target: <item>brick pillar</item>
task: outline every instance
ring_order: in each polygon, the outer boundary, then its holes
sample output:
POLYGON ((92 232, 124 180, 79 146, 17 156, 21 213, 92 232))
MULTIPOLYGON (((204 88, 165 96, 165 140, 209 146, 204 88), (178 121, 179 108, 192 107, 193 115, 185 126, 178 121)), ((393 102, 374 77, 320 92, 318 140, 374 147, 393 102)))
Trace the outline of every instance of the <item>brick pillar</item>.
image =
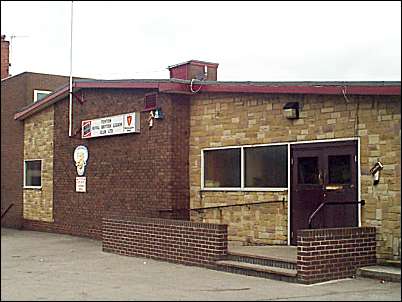
POLYGON ((306 230, 298 230, 297 245, 297 274, 298 278, 301 283, 312 283, 344 278, 351 277, 356 274, 357 268, 376 264, 376 241, 375 239, 376 231, 374 227, 351 227, 347 228, 320 229, 306 230))

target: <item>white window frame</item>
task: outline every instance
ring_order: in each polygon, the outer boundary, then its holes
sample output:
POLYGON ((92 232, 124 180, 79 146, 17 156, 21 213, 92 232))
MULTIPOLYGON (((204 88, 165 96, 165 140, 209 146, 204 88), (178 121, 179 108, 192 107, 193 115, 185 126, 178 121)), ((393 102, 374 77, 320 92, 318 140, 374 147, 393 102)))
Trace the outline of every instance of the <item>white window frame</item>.
POLYGON ((38 100, 38 95, 39 93, 48 94, 52 93, 52 91, 44 90, 38 90, 34 89, 33 96, 33 102, 37 102, 38 100))
POLYGON ((24 160, 23 175, 23 188, 26 189, 42 189, 42 183, 43 185, 42 178, 43 164, 43 160, 41 159, 30 159, 28 160, 24 160), (31 162, 34 161, 40 161, 41 163, 41 186, 27 186, 26 183, 26 164, 27 162, 31 162))
MULTIPOLYGON (((288 146, 287 151, 289 153, 289 142, 285 143, 275 143, 265 144, 245 145, 233 146, 219 147, 205 148, 201 150, 201 190, 204 191, 246 191, 272 192, 278 192, 287 191, 289 186, 283 187, 246 187, 244 178, 245 174, 244 151, 245 148, 251 148, 271 146, 279 145, 288 146), (204 178, 204 152, 207 151, 219 150, 230 149, 236 149, 236 148, 240 149, 240 167, 241 187, 205 187, 204 178)), ((289 159, 287 165, 289 166, 289 159)), ((289 155, 288 153, 288 159, 289 155)))

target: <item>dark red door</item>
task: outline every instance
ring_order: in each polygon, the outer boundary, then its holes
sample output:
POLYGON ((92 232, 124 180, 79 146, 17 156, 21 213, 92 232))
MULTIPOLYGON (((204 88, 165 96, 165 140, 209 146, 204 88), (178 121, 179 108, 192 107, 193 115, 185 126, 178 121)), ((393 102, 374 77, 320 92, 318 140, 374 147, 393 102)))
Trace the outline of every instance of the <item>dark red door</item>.
POLYGON ((323 143, 316 143, 296 144, 291 146, 291 201, 290 205, 291 219, 291 244, 296 244, 297 236, 297 230, 302 229, 307 229, 309 226, 309 217, 319 206, 323 201, 332 203, 323 207, 317 214, 311 222, 313 228, 329 228, 338 227, 357 226, 358 222, 358 204, 336 204, 342 202, 357 202, 357 141, 339 141, 341 142, 323 143))

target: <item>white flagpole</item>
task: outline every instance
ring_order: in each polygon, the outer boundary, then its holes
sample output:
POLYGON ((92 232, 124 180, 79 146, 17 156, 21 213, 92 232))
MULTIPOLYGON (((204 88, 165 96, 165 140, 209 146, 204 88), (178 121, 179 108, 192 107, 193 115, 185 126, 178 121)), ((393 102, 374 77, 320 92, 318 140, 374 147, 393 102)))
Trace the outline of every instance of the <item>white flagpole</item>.
POLYGON ((69 95, 69 137, 73 136, 72 135, 72 99, 73 95, 72 94, 72 52, 73 32, 73 1, 71 1, 71 19, 70 38, 70 76, 69 95))

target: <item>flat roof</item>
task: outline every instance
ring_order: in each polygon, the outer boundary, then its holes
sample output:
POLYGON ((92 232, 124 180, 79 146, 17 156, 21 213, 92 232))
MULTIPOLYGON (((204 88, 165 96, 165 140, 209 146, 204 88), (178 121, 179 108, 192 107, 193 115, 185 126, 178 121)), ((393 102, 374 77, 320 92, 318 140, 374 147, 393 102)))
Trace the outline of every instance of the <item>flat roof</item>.
MULTIPOLYGON (((199 81, 197 80, 192 83, 197 86, 197 94, 208 93, 249 93, 282 94, 311 94, 334 95, 400 95, 401 81, 293 81, 287 82, 275 81, 269 82, 247 81, 199 81)), ((73 81, 73 92, 83 89, 95 88, 98 89, 151 89, 156 90, 161 93, 172 93, 194 95, 190 90, 191 81, 178 79, 138 79, 104 80, 77 79, 73 81)), ((22 120, 29 116, 66 97, 69 92, 69 85, 66 85, 58 90, 48 95, 39 101, 21 109, 15 114, 14 118, 18 120, 22 120)))

